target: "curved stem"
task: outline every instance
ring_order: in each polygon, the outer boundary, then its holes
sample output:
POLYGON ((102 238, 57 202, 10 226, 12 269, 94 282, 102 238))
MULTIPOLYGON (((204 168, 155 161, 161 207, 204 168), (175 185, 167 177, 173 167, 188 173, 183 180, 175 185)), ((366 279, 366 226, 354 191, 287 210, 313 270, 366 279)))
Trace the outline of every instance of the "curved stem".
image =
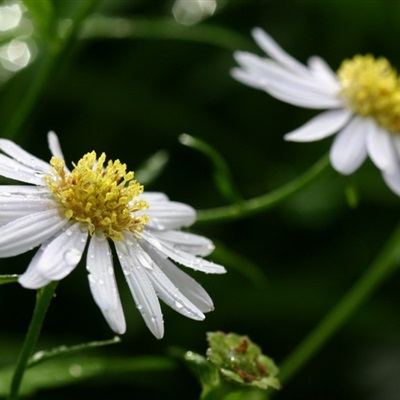
POLYGON ((204 210, 199 210, 197 213, 197 223, 203 223, 230 220, 243 218, 253 214, 259 213, 280 203, 299 191, 317 179, 329 166, 329 157, 326 155, 299 177, 276 190, 271 192, 242 202, 221 207, 204 210))
POLYGON ((28 331, 22 348, 19 356, 12 380, 10 389, 9 400, 14 400, 18 399, 18 393, 29 359, 33 353, 48 309, 58 283, 59 282, 53 282, 48 285, 37 292, 36 304, 28 331))
POLYGON ((400 260, 400 225, 393 233, 380 253, 371 265, 331 312, 327 314, 319 324, 289 356, 281 365, 281 369, 280 378, 283 382, 287 382, 305 364, 310 360, 313 356, 349 319, 352 314, 362 305, 384 280, 388 277, 400 260))
POLYGON ((4 137, 15 138, 15 137, 31 113, 39 97, 45 88, 49 78, 60 62, 64 57, 76 37, 83 22, 100 0, 88 0, 82 2, 82 5, 75 17, 71 26, 63 37, 47 44, 46 52, 38 71, 27 90, 21 98, 16 109, 4 129, 4 137))

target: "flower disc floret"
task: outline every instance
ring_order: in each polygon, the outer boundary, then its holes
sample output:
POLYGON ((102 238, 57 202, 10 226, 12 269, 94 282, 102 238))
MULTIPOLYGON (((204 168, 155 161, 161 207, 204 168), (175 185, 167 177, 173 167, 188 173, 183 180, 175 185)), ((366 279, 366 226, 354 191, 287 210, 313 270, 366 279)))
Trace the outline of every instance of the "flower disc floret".
POLYGON ((50 163, 55 170, 55 174, 46 176, 45 181, 56 200, 60 203, 65 211, 65 217, 87 224, 90 235, 99 230, 112 240, 119 240, 123 238, 122 232, 126 230, 138 234, 143 231, 144 225, 148 220, 148 215, 137 215, 136 213, 149 207, 147 202, 136 198, 143 192, 143 187, 134 178, 134 172, 126 172, 126 165, 117 160, 115 161, 109 160, 105 167, 106 156, 103 152, 98 159, 94 151, 83 156, 70 172, 66 171, 64 160, 53 156, 50 163))
POLYGON ((365 116, 373 117, 379 125, 393 133, 400 133, 400 81, 397 73, 386 58, 375 58, 369 54, 367 55, 357 55, 350 60, 348 59, 343 61, 337 73, 342 86, 341 95, 345 100, 350 108, 360 115, 365 116))

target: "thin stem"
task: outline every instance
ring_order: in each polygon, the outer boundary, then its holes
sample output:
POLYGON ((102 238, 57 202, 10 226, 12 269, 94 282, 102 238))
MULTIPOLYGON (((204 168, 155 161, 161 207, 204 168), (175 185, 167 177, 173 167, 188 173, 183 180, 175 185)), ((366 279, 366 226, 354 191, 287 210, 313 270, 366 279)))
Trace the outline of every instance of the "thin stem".
POLYGON ((400 225, 393 233, 380 253, 374 261, 361 277, 334 308, 290 355, 281 365, 281 369, 280 378, 282 382, 286 382, 299 371, 328 340, 348 321, 351 316, 369 297, 377 288, 394 270, 394 266, 397 266, 400 260, 400 225))
POLYGON ((53 282, 48 285, 37 292, 36 304, 28 331, 22 348, 19 356, 12 380, 10 389, 9 400, 14 400, 18 399, 18 392, 29 360, 32 355, 36 345, 44 320, 46 314, 58 283, 59 282, 53 282))
POLYGON ((330 164, 328 156, 325 156, 299 177, 283 186, 271 192, 242 202, 221 207, 197 211, 197 223, 203 223, 239 219, 244 218, 250 215, 258 213, 277 205, 318 179, 323 172, 327 170, 330 164))
POLYGON ((75 17, 71 26, 63 37, 48 43, 47 44, 44 56, 42 60, 42 64, 27 90, 21 98, 16 109, 13 113, 4 130, 4 136, 10 138, 14 138, 20 130, 33 110, 38 99, 48 83, 50 77, 73 43, 85 18, 91 13, 93 9, 101 0, 88 0, 83 2, 75 17))

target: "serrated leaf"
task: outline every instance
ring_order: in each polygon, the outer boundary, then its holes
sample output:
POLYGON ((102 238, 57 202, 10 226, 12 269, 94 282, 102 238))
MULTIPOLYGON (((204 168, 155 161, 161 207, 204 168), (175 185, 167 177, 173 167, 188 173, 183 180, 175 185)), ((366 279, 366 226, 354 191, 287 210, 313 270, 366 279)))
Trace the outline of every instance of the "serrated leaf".
POLYGON ((281 388, 279 381, 276 377, 279 371, 277 367, 272 359, 262 354, 260 347, 253 343, 247 336, 243 336, 233 333, 226 334, 222 332, 208 332, 207 337, 210 346, 207 352, 208 359, 216 366, 225 378, 240 385, 254 387, 265 390, 271 387, 277 389, 281 388))

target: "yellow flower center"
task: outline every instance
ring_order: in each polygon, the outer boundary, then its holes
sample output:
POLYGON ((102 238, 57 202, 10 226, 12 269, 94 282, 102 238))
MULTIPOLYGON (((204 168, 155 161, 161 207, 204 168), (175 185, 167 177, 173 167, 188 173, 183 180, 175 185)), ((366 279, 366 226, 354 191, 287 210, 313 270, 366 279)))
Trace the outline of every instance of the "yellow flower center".
POLYGON ((45 181, 56 200, 65 208, 65 217, 87 224, 91 235, 96 231, 100 231, 113 240, 122 240, 122 231, 127 230, 137 234, 143 231, 144 225, 149 219, 147 215, 136 215, 137 211, 147 209, 150 205, 144 200, 136 199, 143 191, 143 186, 133 179, 135 173, 126 171, 126 165, 117 160, 109 162, 104 166, 106 157, 104 153, 97 159, 95 151, 85 154, 70 173, 65 171, 65 163, 61 158, 53 157, 49 163, 54 167, 56 175, 45 175, 45 181))
POLYGON ((400 81, 396 71, 385 58, 375 58, 370 54, 363 56, 357 55, 352 59, 343 61, 337 73, 342 85, 341 94, 351 109, 355 112, 363 116, 369 116, 375 119, 378 124, 387 130, 392 133, 400 133, 400 81))

